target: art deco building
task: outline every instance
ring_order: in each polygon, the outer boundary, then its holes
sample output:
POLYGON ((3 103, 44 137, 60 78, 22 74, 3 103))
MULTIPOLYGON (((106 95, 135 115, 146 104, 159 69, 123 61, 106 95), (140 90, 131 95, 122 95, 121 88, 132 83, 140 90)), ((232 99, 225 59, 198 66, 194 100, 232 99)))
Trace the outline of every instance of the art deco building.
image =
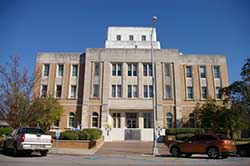
POLYGON ((151 33, 153 32, 152 39, 153 53, 155 64, 155 79, 156 97, 157 125, 163 128, 178 127, 195 127, 196 123, 195 113, 194 113, 197 103, 203 104, 208 96, 218 100, 223 99, 218 90, 228 85, 228 80, 226 60, 225 56, 221 55, 210 55, 182 54, 176 49, 161 49, 160 44, 157 38, 155 29, 147 27, 108 27, 105 48, 87 48, 85 53, 49 53, 47 52, 39 53, 37 57, 37 69, 42 70, 42 75, 40 85, 40 96, 45 96, 51 95, 59 99, 65 110, 65 114, 61 117, 58 125, 60 129, 81 127, 82 128, 102 128, 105 132, 105 126, 111 126, 110 136, 106 135, 106 139, 113 140, 125 140, 129 139, 152 140, 153 115, 153 89, 152 82, 151 33))

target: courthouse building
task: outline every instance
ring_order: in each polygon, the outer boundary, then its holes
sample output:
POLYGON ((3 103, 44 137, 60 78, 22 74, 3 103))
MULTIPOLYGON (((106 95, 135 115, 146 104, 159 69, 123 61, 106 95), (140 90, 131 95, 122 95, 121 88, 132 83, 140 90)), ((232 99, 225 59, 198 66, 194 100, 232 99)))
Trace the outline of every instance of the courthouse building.
POLYGON ((131 139, 148 140, 152 140, 153 136, 153 100, 152 71, 151 52, 154 57, 155 64, 156 114, 157 124, 160 128, 183 127, 196 127, 196 121, 195 110, 197 103, 203 104, 208 96, 220 101, 222 97, 219 91, 222 87, 228 86, 228 78, 226 60, 225 56, 221 55, 209 55, 185 54, 181 53, 176 49, 161 49, 155 30, 149 27, 108 27, 105 48, 87 48, 85 53, 54 53, 44 52, 38 54, 36 67, 42 72, 41 77, 39 95, 44 97, 49 95, 57 98, 64 107, 65 111, 59 122, 55 123, 60 129, 77 128, 102 128, 105 134, 105 127, 111 127, 111 131, 107 139, 111 140, 127 140, 131 139), (151 49, 151 32, 152 34, 152 44, 153 52, 151 49))

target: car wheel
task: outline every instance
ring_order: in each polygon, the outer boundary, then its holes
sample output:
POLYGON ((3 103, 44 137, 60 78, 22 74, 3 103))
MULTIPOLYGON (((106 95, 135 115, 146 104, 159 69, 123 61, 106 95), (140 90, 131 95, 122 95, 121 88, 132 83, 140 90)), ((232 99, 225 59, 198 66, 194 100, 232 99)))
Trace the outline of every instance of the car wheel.
POLYGON ((18 150, 16 145, 15 145, 12 152, 14 157, 18 156, 19 151, 18 150))
POLYGON ((215 147, 210 147, 207 152, 207 153, 209 157, 210 158, 214 159, 219 157, 219 152, 217 148, 215 147))
POLYGON ((244 149, 240 149, 238 152, 238 153, 240 156, 241 157, 246 157, 247 155, 247 151, 244 149))
POLYGON ((47 150, 42 150, 41 152, 40 150, 41 156, 47 156, 48 152, 47 150))
POLYGON ((171 153, 173 157, 179 157, 180 156, 180 152, 179 148, 175 147, 174 146, 171 150, 171 153))
POLYGON ((185 156, 189 158, 190 157, 193 155, 190 153, 186 153, 185 156))

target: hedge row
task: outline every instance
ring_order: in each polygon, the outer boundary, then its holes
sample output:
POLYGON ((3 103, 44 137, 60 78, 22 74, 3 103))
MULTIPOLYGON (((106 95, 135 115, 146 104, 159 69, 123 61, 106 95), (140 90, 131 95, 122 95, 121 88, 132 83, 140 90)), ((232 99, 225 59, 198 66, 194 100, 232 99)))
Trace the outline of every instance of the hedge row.
POLYGON ((0 137, 3 135, 8 135, 12 133, 13 129, 9 128, 0 128, 0 137))
POLYGON ((198 134, 205 133, 205 130, 202 128, 169 128, 165 130, 165 135, 172 135, 187 134, 198 134))
MULTIPOLYGON (((91 129, 84 129, 80 131, 67 131, 63 132, 60 134, 60 138, 58 139, 63 140, 96 140, 101 138, 102 134, 102 130, 93 128, 89 128, 91 129)), ((53 138, 55 138, 55 134, 53 133, 51 134, 53 138)))

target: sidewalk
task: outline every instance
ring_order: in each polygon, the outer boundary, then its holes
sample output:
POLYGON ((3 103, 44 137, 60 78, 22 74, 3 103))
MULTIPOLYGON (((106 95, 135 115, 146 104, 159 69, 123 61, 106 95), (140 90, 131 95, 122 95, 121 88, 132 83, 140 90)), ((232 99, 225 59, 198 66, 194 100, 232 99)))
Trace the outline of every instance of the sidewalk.
MULTIPOLYGON (((63 148, 59 148, 57 149, 56 147, 52 148, 53 149, 49 151, 49 154, 70 155, 93 155, 114 156, 152 156, 152 142, 138 141, 117 141, 113 142, 105 142, 102 147, 98 148, 90 149, 77 149, 63 148)), ((168 149, 166 145, 162 143, 157 143, 158 147, 159 155, 157 156, 168 156, 170 155, 168 149)))

